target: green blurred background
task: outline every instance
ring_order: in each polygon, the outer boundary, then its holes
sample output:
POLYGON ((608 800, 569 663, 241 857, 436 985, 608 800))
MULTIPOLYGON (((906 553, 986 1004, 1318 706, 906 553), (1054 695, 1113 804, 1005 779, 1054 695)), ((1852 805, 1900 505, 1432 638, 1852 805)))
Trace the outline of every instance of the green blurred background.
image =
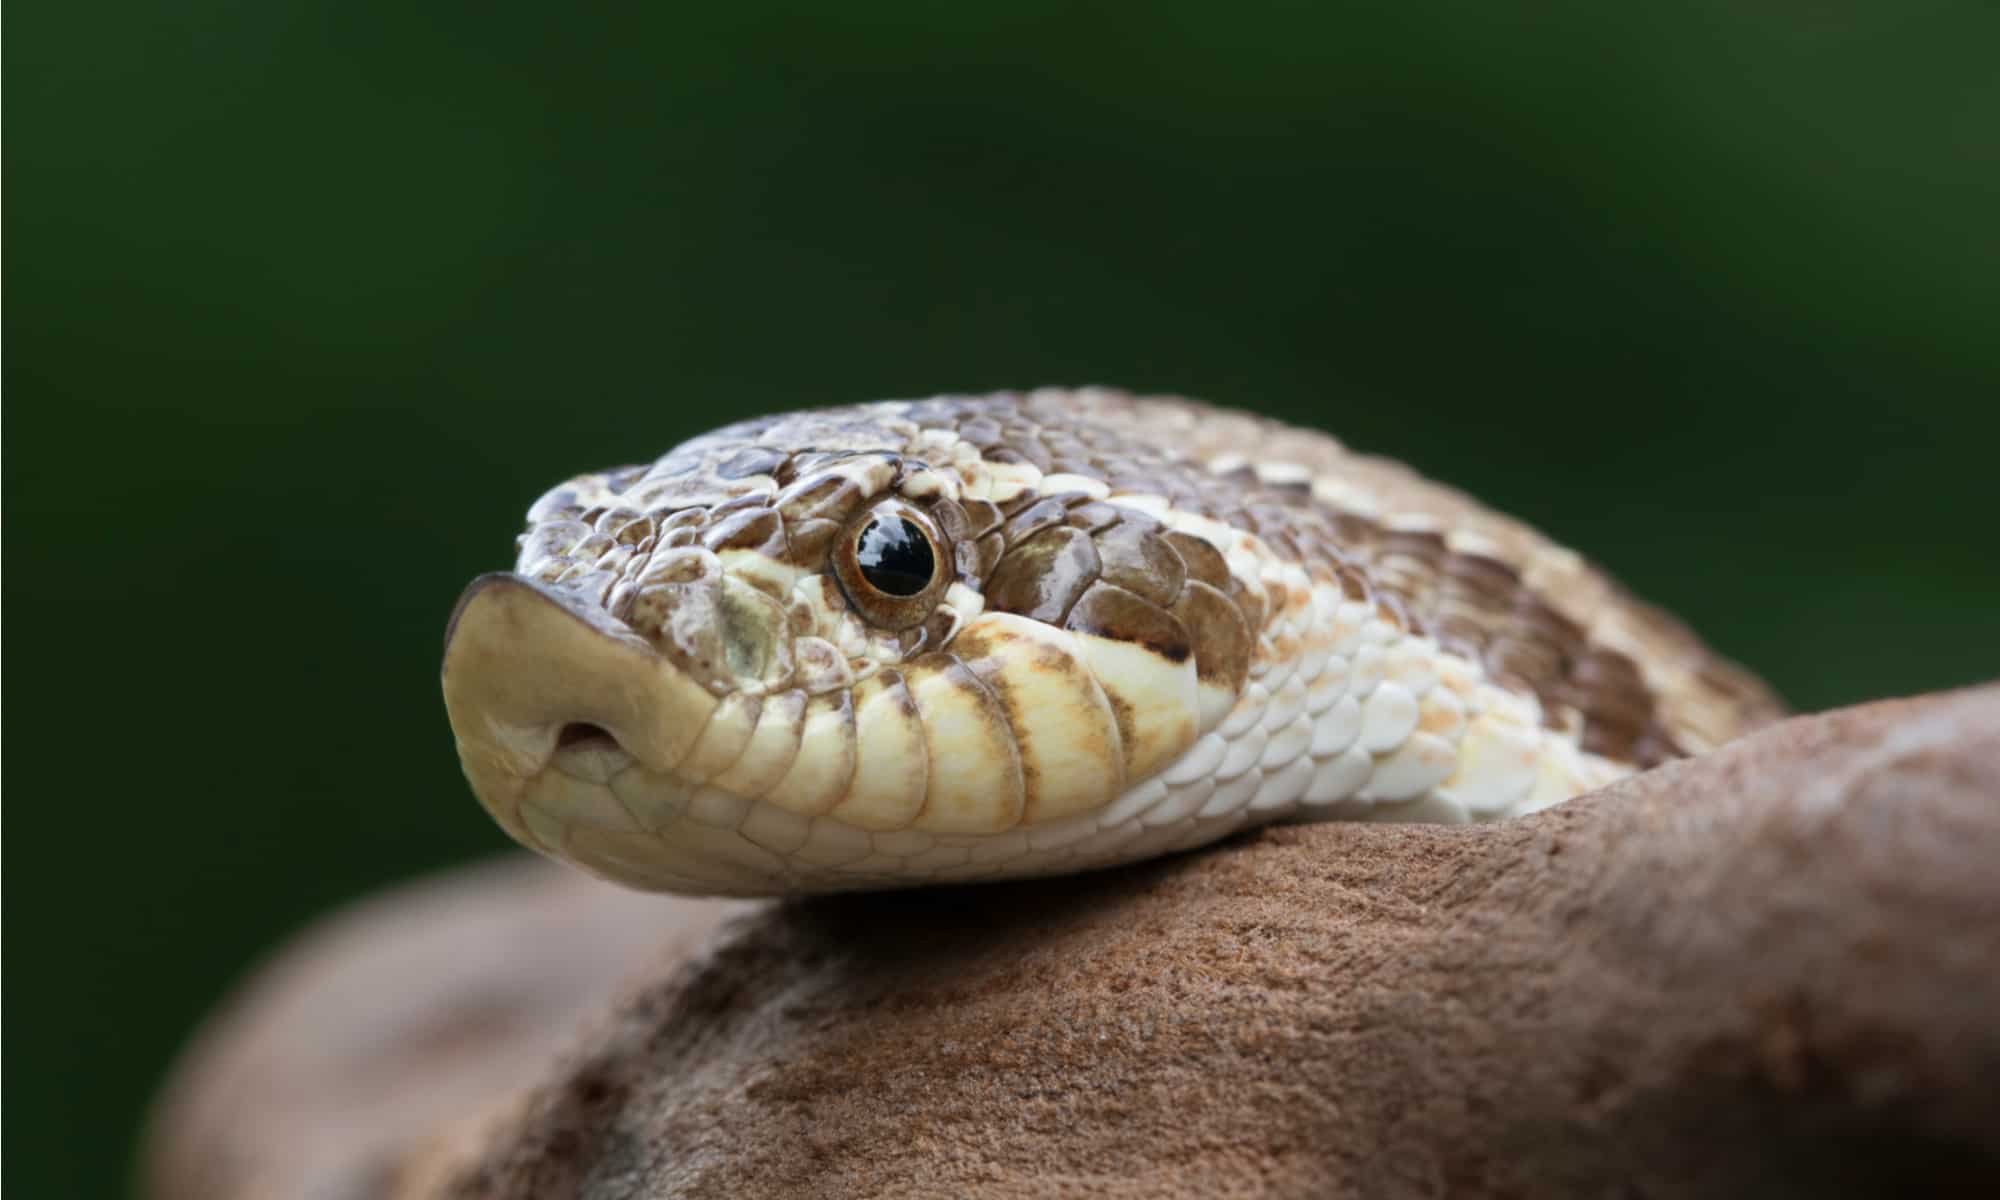
POLYGON ((180 1040, 241 970, 313 915, 374 886, 502 846, 459 779, 434 681, 444 616, 467 577, 508 561, 518 515, 543 486, 578 469, 644 457, 722 419, 785 406, 1086 380, 1197 394, 1323 426, 1458 483, 1596 555, 1810 709, 1975 681, 2000 669, 1993 463, 2000 426, 2000 11, 1985 2, 1205 4, 572 5, 344 2, 41 3, 8 12, 6 170, 6 1171, 17 1196, 113 1195, 125 1188, 142 1108, 180 1040))

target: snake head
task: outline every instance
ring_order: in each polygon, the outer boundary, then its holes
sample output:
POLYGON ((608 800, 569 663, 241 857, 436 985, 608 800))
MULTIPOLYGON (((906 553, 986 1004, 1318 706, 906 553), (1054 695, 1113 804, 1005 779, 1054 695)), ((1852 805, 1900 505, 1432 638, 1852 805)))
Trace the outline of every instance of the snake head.
POLYGON ((517 840, 626 883, 669 890, 765 893, 927 881, 930 872, 1025 856, 1030 833, 1066 837, 1168 764, 1225 714, 1242 686, 1261 597, 1249 595, 1209 540, 1170 529, 1139 506, 1108 503, 1106 483, 995 452, 905 406, 885 405, 744 423, 685 444, 654 464, 581 476, 549 492, 531 510, 514 572, 477 579, 460 600, 447 640, 443 687, 465 770, 485 806, 517 840))
POLYGON ((750 420, 685 443, 654 463, 577 477, 532 507, 513 573, 476 580, 459 604, 446 645, 443 688, 465 770, 482 802, 517 840, 598 874, 645 889, 747 894, 838 890, 1069 872, 1210 842, 1252 822, 1329 818, 1483 820, 1542 809, 1634 769, 1722 742, 1783 712, 1768 689, 1564 549, 1456 492, 1316 434, 1189 402, 1088 389, 883 403, 750 420))

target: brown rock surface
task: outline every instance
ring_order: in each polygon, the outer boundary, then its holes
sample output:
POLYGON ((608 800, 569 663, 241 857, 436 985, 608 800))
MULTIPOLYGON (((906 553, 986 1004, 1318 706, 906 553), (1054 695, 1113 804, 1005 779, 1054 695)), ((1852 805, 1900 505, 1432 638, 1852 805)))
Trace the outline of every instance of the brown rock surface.
POLYGON ((351 1200, 388 1195, 419 1148, 465 1137, 483 1115, 544 1075, 582 1024, 611 1004, 620 982, 664 958, 670 968, 739 904, 650 897, 621 890, 521 855, 397 888, 326 919, 261 969, 195 1038, 163 1093, 151 1133, 146 1193, 161 1200, 351 1200))
POLYGON ((1649 1196, 1926 1194, 2000 1180, 2000 687, 1800 718, 1699 761, 1663 768, 1534 818, 1484 828, 1334 825, 1274 829, 1171 861, 1065 880, 748 907, 689 955, 723 908, 630 897, 530 871, 415 895, 307 942, 224 1016, 170 1094, 157 1145, 156 1195, 463 1196, 1649 1196), (572 895, 574 929, 620 926, 590 963, 561 976, 546 961, 568 938, 449 979, 373 980, 391 961, 374 940, 455 941, 457 927, 556 893, 572 895), (549 1030, 604 1002, 633 926, 666 930, 652 970, 558 1055, 549 1030), (309 982, 374 998, 334 1043, 295 993, 309 982), (488 988, 546 1019, 480 1023, 488 988), (393 1137, 366 1128, 393 1095, 402 1116, 393 1137))

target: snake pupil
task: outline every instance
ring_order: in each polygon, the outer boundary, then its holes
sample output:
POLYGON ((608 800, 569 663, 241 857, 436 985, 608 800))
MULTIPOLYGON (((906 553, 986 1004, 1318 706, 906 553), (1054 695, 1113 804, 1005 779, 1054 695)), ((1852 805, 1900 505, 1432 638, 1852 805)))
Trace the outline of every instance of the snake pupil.
POLYGON ((865 581, 879 591, 894 596, 905 597, 919 594, 930 585, 935 569, 935 557, 928 539, 911 521, 900 518, 877 518, 869 523, 856 543, 855 560, 865 581))

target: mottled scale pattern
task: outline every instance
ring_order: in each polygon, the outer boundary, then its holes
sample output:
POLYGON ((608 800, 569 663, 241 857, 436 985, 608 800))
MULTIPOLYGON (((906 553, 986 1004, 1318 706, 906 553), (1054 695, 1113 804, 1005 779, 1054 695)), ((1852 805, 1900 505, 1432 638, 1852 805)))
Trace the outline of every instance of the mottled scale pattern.
POLYGON ((547 493, 530 511, 507 604, 477 583, 462 602, 446 661, 446 697, 473 787, 505 827, 523 842, 635 887, 771 894, 1065 873, 1199 845, 1255 822, 1314 819, 1484 820, 1537 810, 1646 766, 1707 749, 1782 714, 1769 690, 1568 550, 1391 460, 1352 454, 1330 436, 1186 400, 1086 389, 895 402, 761 417, 691 440, 652 463, 581 476, 547 493), (885 513, 907 515, 937 551, 933 584, 916 597, 870 596, 850 557, 855 531, 885 513), (627 649, 595 687, 550 650, 578 621, 627 649), (534 707, 536 672, 547 672, 548 712, 534 707))

